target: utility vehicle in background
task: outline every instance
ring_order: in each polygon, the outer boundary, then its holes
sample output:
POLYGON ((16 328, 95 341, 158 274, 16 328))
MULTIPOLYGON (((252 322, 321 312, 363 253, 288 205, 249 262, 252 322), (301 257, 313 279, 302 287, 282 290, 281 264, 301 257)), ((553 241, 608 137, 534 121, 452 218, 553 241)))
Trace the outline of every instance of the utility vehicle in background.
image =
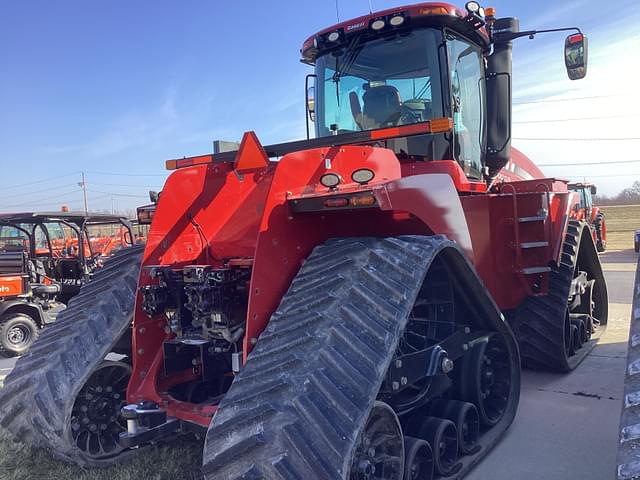
POLYGON ((28 349, 44 326, 53 323, 71 298, 77 294, 82 286, 113 250, 132 244, 131 226, 126 218, 115 215, 75 213, 71 212, 27 212, 0 214, 0 352, 10 355, 20 355, 28 349))

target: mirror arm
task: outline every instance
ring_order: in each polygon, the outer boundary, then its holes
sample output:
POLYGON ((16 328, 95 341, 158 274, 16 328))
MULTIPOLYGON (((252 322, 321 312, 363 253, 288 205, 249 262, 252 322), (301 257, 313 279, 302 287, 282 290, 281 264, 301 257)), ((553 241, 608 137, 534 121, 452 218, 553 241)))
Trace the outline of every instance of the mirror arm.
POLYGON ((565 28, 546 29, 540 30, 535 30, 523 31, 515 33, 506 32, 504 33, 496 33, 492 34, 492 40, 497 43, 501 43, 511 41, 518 38, 525 37, 534 38, 536 34, 543 33, 561 32, 570 31, 576 31, 576 33, 583 34, 579 27, 567 27, 565 28))

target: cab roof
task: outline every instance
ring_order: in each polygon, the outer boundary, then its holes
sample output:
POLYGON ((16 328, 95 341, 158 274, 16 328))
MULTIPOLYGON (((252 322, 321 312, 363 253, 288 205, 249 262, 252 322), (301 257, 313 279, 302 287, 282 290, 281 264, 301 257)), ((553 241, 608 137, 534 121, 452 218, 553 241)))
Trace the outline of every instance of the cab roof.
POLYGON ((126 217, 118 215, 97 213, 71 212, 48 212, 43 212, 0 213, 0 223, 7 224, 25 223, 32 224, 55 221, 60 220, 80 226, 90 224, 97 225, 101 224, 122 223, 127 223, 128 221, 126 217))
MULTIPOLYGON (((349 37, 355 34, 370 32, 372 23, 379 19, 389 20, 395 16, 402 16, 405 20, 399 28, 409 28, 413 25, 427 25, 450 26, 457 30, 470 36, 480 45, 485 48, 489 47, 490 40, 485 27, 479 29, 471 28, 469 23, 465 21, 466 11, 450 3, 438 2, 424 2, 411 5, 399 6, 375 12, 338 23, 319 31, 305 40, 300 51, 303 57, 302 61, 306 63, 313 63, 316 55, 308 56, 305 52, 326 50, 319 45, 324 42, 326 47, 334 48, 326 44, 325 38, 332 32, 339 32, 340 38, 349 37)), ((393 27, 387 23, 387 27, 379 32, 382 36, 393 27)))

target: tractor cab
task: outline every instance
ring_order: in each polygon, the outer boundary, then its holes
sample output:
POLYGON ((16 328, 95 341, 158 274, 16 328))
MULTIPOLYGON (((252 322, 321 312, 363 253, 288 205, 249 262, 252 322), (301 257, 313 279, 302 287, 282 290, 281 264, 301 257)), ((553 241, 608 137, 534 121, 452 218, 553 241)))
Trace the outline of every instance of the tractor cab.
MULTIPOLYGON (((482 9, 477 2, 467 2, 466 11, 444 3, 427 3, 391 9, 338 24, 323 30, 306 40, 301 51, 303 61, 316 69, 306 80, 315 82, 308 89, 307 102, 309 117, 314 123, 316 137, 387 128, 425 125, 424 132, 385 140, 384 146, 393 150, 401 161, 455 160, 469 180, 483 182, 494 175, 510 160, 511 119, 511 44, 513 39, 537 34, 543 31, 520 32, 517 18, 496 19, 494 9, 482 9)), ((584 69, 569 78, 578 78, 586 72, 586 40, 580 32, 566 41, 565 56, 568 70, 579 66, 584 69)))
POLYGON ((569 190, 574 191, 578 193, 580 197, 580 201, 579 205, 576 205, 576 208, 585 210, 587 214, 587 219, 593 207, 593 195, 595 195, 597 191, 596 186, 592 184, 588 183, 571 183, 567 185, 569 190))

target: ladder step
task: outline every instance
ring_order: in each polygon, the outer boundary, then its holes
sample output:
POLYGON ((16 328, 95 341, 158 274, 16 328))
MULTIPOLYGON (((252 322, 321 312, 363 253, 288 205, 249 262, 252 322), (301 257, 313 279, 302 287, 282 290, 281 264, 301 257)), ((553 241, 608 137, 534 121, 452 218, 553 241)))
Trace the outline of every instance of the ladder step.
POLYGON ((522 273, 526 275, 537 274, 542 273, 546 273, 551 271, 551 267, 545 266, 547 267, 530 267, 524 268, 522 269, 522 273))
POLYGON ((546 241, 539 241, 535 242, 525 242, 520 244, 520 247, 523 249, 539 248, 544 247, 546 247, 550 244, 546 241))
POLYGON ((536 216, 520 217, 518 220, 519 223, 538 222, 547 220, 546 219, 546 215, 540 215, 536 216))

